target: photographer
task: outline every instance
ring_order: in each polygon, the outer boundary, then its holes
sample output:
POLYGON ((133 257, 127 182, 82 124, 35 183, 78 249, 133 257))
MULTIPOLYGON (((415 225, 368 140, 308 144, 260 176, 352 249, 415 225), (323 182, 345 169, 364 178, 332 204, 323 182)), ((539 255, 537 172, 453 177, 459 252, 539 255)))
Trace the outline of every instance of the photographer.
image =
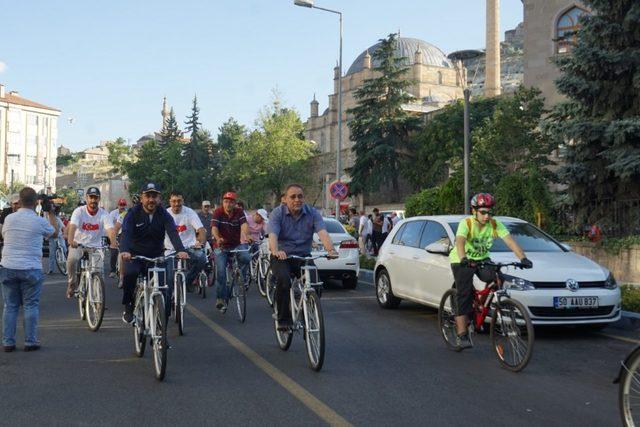
MULTIPOLYGON (((7 216, 2 231, 4 242, 2 254, 2 267, 0 271, 0 278, 4 302, 3 323, 3 335, 2 344, 5 352, 15 351, 15 338, 19 306, 23 305, 24 319, 25 351, 34 351, 40 348, 37 331, 39 315, 39 300, 44 277, 42 270, 42 237, 57 236, 58 226, 54 215, 48 214, 48 221, 38 216, 35 212, 37 201, 37 194, 32 188, 24 187, 19 194, 21 207, 14 213, 7 216)), ((51 207, 49 200, 45 199, 41 202, 43 212, 48 212, 51 207)))

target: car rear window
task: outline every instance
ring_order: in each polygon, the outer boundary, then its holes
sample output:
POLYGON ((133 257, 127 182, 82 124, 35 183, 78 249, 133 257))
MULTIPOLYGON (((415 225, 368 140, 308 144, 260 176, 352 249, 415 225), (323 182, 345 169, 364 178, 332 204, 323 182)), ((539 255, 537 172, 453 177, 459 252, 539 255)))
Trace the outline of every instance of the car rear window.
POLYGON ((326 229, 328 233, 346 233, 346 231, 340 223, 334 220, 329 220, 325 219, 324 221, 325 223, 326 229))
MULTIPOLYGON (((558 243, 536 227, 528 223, 512 222, 503 222, 505 226, 509 231, 511 235, 521 248, 526 252, 565 252, 558 243)), ((501 238, 496 238, 489 252, 511 252, 504 242, 501 238)), ((450 225, 455 236, 459 222, 451 222, 450 225)))

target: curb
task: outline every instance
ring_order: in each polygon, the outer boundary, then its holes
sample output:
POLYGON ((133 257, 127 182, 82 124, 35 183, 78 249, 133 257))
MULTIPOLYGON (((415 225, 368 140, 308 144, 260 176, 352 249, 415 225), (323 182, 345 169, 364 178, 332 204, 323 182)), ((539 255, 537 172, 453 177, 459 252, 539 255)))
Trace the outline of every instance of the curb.
POLYGON ((359 274, 358 278, 362 281, 369 284, 373 285, 374 281, 374 277, 373 270, 370 270, 361 268, 359 274))

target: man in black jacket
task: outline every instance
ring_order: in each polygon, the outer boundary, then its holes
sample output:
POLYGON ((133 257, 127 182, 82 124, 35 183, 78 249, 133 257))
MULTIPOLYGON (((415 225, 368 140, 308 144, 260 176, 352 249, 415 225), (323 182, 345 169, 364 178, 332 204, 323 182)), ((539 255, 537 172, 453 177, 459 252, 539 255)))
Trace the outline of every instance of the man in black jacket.
MULTIPOLYGON (((158 185, 150 182, 144 185, 141 190, 140 203, 130 209, 124 219, 122 229, 122 240, 120 246, 122 260, 125 274, 123 284, 123 298, 122 302, 125 307, 123 315, 123 321, 130 324, 133 320, 134 292, 138 275, 148 267, 144 261, 136 260, 130 260, 132 256, 139 255, 151 258, 162 256, 164 251, 164 244, 165 232, 168 236, 177 252, 176 256, 181 259, 189 259, 178 233, 174 220, 164 207, 160 206, 161 196, 158 185)), ((166 307, 170 310, 169 298, 167 296, 166 307)))

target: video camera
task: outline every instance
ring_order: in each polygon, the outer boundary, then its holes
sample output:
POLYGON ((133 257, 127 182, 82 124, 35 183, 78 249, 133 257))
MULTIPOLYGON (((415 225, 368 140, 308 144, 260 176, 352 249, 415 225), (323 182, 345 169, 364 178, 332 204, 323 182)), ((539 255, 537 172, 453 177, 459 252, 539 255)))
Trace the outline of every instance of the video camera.
POLYGON ((52 200, 53 200, 58 198, 59 197, 55 194, 50 195, 44 194, 38 194, 38 196, 37 197, 41 204, 43 212, 47 212, 51 211, 52 205, 53 207, 52 200))

